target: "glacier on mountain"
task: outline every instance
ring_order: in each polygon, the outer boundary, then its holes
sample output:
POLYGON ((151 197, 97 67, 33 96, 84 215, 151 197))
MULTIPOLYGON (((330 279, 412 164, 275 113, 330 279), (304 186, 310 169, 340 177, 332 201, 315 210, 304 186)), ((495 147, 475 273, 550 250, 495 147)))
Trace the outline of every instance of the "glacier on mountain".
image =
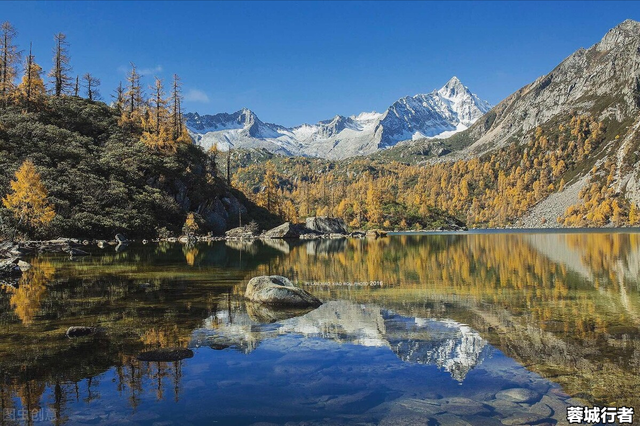
POLYGON ((309 156, 336 159, 370 154, 379 150, 391 147, 401 141, 424 138, 443 138, 466 129, 492 107, 473 93, 454 76, 440 89, 430 93, 404 97, 395 102, 383 113, 365 112, 347 117, 338 115, 328 120, 321 121, 316 124, 304 124, 291 128, 263 122, 250 110, 244 109, 231 114, 202 115, 191 113, 185 115, 188 129, 195 143, 207 149, 215 145, 222 150, 233 148, 264 148, 277 154, 309 156))

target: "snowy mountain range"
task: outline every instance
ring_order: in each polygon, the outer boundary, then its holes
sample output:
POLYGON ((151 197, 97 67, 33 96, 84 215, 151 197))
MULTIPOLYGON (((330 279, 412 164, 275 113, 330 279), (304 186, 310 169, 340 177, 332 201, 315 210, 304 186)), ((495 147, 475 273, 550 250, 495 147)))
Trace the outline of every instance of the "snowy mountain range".
POLYGON ((231 114, 202 115, 191 113, 185 115, 187 127, 195 143, 207 149, 216 144, 221 151, 233 148, 264 148, 272 152, 287 155, 297 155, 339 159, 368 154, 396 145, 400 141, 425 138, 443 138, 466 129, 492 107, 471 92, 457 77, 453 77, 440 89, 430 93, 404 97, 393 103, 384 113, 366 112, 348 117, 337 115, 332 119, 321 121, 314 125, 305 124, 291 128, 263 122, 250 110, 244 109, 231 114))

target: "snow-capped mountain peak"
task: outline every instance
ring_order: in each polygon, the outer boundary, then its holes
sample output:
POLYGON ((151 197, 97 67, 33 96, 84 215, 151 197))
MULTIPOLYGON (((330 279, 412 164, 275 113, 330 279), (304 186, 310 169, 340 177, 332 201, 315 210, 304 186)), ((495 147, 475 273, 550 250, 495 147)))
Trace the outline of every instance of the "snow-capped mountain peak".
POLYGON ((291 128, 263 122, 250 110, 245 108, 232 114, 225 113, 201 116, 196 113, 186 114, 187 126, 195 142, 207 148, 216 143, 221 150, 236 147, 254 148, 261 147, 276 153, 340 159, 360 155, 364 155, 393 146, 400 141, 427 137, 436 138, 447 137, 468 127, 490 109, 490 105, 476 96, 454 76, 440 89, 430 93, 404 97, 393 103, 384 113, 366 112, 346 117, 338 115, 313 125, 305 124, 291 128))
POLYGON ((452 100, 458 98, 466 96, 471 95, 471 93, 466 86, 464 86, 460 80, 454 75, 442 88, 438 90, 438 94, 442 97, 446 99, 452 100))

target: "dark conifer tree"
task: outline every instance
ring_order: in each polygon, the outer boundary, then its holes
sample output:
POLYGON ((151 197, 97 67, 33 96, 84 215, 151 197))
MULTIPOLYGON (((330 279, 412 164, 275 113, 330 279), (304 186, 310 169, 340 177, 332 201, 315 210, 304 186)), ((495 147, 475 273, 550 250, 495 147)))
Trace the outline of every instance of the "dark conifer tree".
POLYGON ((71 71, 70 62, 70 57, 68 51, 69 44, 66 40, 66 35, 62 33, 59 33, 54 35, 55 44, 53 61, 54 65, 48 75, 51 79, 51 83, 53 84, 53 94, 56 96, 60 96, 68 92, 72 88, 71 78, 68 73, 71 71))
POLYGON ((0 103, 6 108, 15 89, 15 79, 18 73, 18 68, 20 60, 20 53, 13 41, 17 34, 17 32, 9 22, 4 22, 0 27, 0 103))
POLYGON ((91 101, 100 99, 100 94, 98 90, 98 86, 100 85, 100 80, 94 77, 90 73, 86 73, 83 77, 84 82, 84 86, 86 90, 86 94, 87 98, 91 101))

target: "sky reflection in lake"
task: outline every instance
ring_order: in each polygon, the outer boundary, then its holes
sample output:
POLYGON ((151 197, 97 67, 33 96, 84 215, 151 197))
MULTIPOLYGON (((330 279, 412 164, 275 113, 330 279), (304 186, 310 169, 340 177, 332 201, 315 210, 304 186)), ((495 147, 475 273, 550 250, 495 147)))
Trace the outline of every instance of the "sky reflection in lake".
POLYGON ((118 253, 93 249, 92 257, 72 260, 52 255, 33 260, 34 268, 15 288, 5 287, 0 296, 0 364, 3 375, 0 394, 3 409, 53 413, 54 423, 202 424, 251 424, 261 421, 283 424, 465 424, 564 422, 566 404, 636 406, 640 357, 639 298, 640 240, 637 234, 541 234, 405 235, 376 240, 322 240, 306 242, 225 242, 188 247, 168 244, 133 247, 118 253), (286 275, 327 302, 316 310, 305 312, 276 312, 244 303, 241 297, 248 278, 265 273, 286 275), (172 362, 146 362, 136 359, 140 352, 171 347, 192 348, 194 357, 172 362), (89 338, 70 340, 62 336, 70 325, 99 325, 105 332, 89 338))

